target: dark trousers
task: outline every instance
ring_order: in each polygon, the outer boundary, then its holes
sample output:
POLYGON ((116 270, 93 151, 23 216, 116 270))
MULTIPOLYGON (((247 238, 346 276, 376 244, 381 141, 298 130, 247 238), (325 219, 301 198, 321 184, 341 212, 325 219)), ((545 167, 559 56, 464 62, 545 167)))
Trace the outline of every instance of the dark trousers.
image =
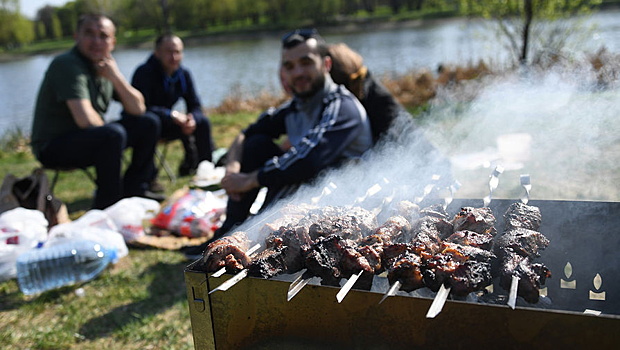
MULTIPOLYGON (((262 135, 255 135, 245 139, 243 146, 243 154, 241 162, 241 172, 245 173, 249 173, 262 167, 267 160, 275 156, 283 155, 281 149, 274 143, 270 137, 262 135)), ((234 227, 244 222, 249 215, 250 209, 256 199, 260 189, 256 188, 244 194, 239 202, 229 198, 227 203, 226 214, 226 219, 221 228, 217 233, 219 237, 234 227)), ((271 204, 278 195, 282 189, 281 187, 275 188, 269 187, 266 197, 261 210, 271 204)))
POLYGON ((146 116, 132 116, 124 114, 120 120, 98 127, 82 129, 66 134, 51 141, 41 150, 38 159, 45 167, 66 167, 70 168, 95 166, 96 172, 96 182, 97 188, 92 207, 96 209, 103 209, 113 204, 123 197, 142 196, 148 188, 150 177, 154 170, 153 157, 159 133, 158 124, 154 118, 146 116), (121 173, 123 150, 129 147, 133 149, 131 162, 128 167, 122 180, 121 173))
POLYGON ((146 113, 157 118, 160 125, 159 127, 161 131, 160 138, 167 140, 174 140, 181 139, 185 152, 183 164, 191 169, 195 169, 202 160, 212 161, 212 154, 214 147, 211 135, 211 127, 209 119, 202 115, 193 115, 196 122, 196 131, 191 135, 187 135, 183 134, 181 127, 174 122, 170 116, 156 113, 150 111, 146 113))

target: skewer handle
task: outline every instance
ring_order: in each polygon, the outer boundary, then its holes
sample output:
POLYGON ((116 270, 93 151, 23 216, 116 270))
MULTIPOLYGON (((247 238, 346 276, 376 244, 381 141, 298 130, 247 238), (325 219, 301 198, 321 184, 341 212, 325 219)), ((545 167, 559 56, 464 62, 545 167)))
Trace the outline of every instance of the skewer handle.
POLYGON ((530 175, 528 174, 522 174, 524 175, 520 175, 520 182, 523 187, 525 191, 523 197, 522 195, 521 200, 523 204, 527 204, 529 200, 531 187, 531 182, 530 175))
POLYGON ((336 297, 338 303, 341 303, 356 282, 362 274, 364 272, 363 270, 356 274, 353 274, 337 294, 336 297))
POLYGON ((498 187, 499 183, 499 175, 503 173, 504 169, 504 167, 498 164, 490 176, 489 185, 489 192, 488 196, 484 197, 483 202, 484 202, 484 206, 487 207, 490 203, 492 199, 492 194, 494 190, 498 187))
POLYGON ((400 288, 401 284, 402 286, 401 282, 397 281, 396 281, 384 295, 382 299, 380 300, 379 304, 380 304, 388 298, 386 297, 389 297, 395 295, 400 288))
POLYGON ((431 305, 427 313, 426 318, 433 318, 437 316, 442 310, 446 300, 449 295, 451 287, 446 287, 442 284, 431 305))
POLYGON ((507 304, 510 307, 514 310, 516 306, 516 302, 517 296, 518 286, 520 278, 517 276, 512 276, 512 278, 509 296, 507 304))

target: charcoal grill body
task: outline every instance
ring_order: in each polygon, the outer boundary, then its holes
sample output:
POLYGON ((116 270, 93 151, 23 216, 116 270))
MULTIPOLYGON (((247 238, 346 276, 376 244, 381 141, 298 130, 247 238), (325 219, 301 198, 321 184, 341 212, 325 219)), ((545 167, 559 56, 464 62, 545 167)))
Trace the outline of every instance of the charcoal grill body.
MULTIPOLYGON (((185 273, 195 349, 409 349, 479 348, 524 349, 600 349, 615 348, 620 342, 620 275, 617 270, 620 241, 620 203, 611 202, 561 201, 529 201, 541 209, 543 220, 540 231, 552 241, 539 260, 551 269, 553 276, 545 285, 546 302, 531 306, 520 299, 515 310, 505 305, 448 300, 440 314, 434 319, 425 318, 433 299, 396 295, 379 304, 383 294, 353 289, 340 305, 336 300, 338 288, 308 285, 290 302, 285 301, 290 282, 252 278, 246 278, 226 292, 209 292, 231 277, 209 278, 206 273, 194 270, 190 264, 185 273)), ((497 217, 497 231, 503 233, 503 214, 513 200, 493 200, 490 206, 497 217)), ((463 206, 482 206, 482 200, 455 200, 447 210, 452 214, 463 206)), ((507 292, 494 284, 494 294, 506 296, 507 292)))

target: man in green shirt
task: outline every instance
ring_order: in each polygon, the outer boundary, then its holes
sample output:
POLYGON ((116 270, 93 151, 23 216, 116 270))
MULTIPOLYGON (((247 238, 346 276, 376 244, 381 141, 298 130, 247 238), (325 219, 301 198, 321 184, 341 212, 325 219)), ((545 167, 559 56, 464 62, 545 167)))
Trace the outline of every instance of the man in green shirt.
POLYGON ((36 104, 32 130, 32 150, 39 161, 46 167, 81 167, 96 166, 97 189, 92 208, 103 209, 124 197, 141 196, 160 200, 164 198, 149 192, 149 183, 154 170, 153 157, 160 132, 157 122, 152 118, 144 116, 146 110, 142 94, 130 85, 120 71, 112 54, 116 41, 114 23, 107 17, 100 15, 85 15, 79 19, 75 39, 75 46, 69 51, 56 57, 51 63, 42 82, 36 104), (122 119, 106 124, 103 117, 112 99, 119 101, 124 109, 122 119), (126 147, 133 147, 131 163, 121 179, 121 169, 123 152, 126 147))

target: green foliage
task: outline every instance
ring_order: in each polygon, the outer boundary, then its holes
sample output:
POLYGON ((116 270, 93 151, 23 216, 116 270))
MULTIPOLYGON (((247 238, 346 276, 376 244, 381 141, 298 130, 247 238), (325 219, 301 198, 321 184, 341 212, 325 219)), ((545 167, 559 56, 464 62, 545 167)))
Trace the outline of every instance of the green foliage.
POLYGON ((0 7, 0 47, 5 47, 9 48, 23 45, 31 42, 34 38, 34 29, 29 20, 25 18, 17 12, 9 10, 4 7, 0 7))
POLYGON ((509 52, 513 55, 515 64, 545 64, 545 61, 552 61, 561 54, 567 39, 575 30, 578 24, 573 23, 568 24, 562 20, 589 13, 603 2, 600 0, 484 0, 480 1, 466 0, 459 0, 460 11, 464 14, 495 20, 498 36, 505 44, 509 52))
POLYGON ((468 0, 459 0, 459 5, 463 14, 482 16, 482 17, 492 19, 512 17, 524 17, 524 4, 531 1, 534 12, 534 17, 540 19, 555 20, 572 16, 589 13, 594 8, 602 3, 602 0, 482 0, 478 1, 468 0))

